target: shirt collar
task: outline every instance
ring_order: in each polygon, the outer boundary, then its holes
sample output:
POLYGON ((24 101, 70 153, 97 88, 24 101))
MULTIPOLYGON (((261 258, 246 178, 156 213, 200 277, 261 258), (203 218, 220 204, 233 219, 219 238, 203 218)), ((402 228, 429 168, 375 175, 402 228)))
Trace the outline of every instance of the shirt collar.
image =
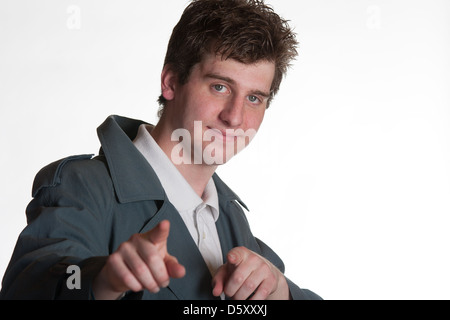
POLYGON ((218 196, 216 187, 213 179, 211 178, 206 186, 202 197, 199 197, 165 153, 159 146, 150 133, 154 126, 146 124, 142 124, 139 128, 137 135, 133 142, 135 146, 142 154, 149 163, 157 175, 170 201, 178 211, 187 211, 194 210, 198 207, 204 204, 210 206, 215 220, 218 220, 219 211, 218 196))

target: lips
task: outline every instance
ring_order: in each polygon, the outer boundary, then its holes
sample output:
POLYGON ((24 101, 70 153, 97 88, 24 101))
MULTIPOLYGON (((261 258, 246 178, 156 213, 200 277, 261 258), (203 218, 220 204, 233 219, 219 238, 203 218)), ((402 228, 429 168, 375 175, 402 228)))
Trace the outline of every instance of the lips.
POLYGON ((224 130, 219 129, 215 128, 210 128, 212 127, 207 126, 207 129, 213 131, 211 132, 215 134, 213 135, 223 140, 226 140, 231 141, 238 137, 238 135, 234 134, 232 129, 224 130))

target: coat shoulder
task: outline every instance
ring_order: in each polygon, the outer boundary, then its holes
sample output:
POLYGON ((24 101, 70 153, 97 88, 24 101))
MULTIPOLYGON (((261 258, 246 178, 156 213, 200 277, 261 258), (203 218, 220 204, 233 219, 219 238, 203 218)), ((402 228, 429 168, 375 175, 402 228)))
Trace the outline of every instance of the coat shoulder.
POLYGON ((32 192, 32 197, 36 197, 41 190, 46 188, 55 187, 61 184, 64 176, 69 176, 74 175, 89 181, 98 181, 99 177, 105 174, 109 176, 106 164, 102 161, 96 161, 92 154, 85 154, 81 155, 75 155, 64 158, 51 163, 41 169, 36 175, 33 183, 32 192))

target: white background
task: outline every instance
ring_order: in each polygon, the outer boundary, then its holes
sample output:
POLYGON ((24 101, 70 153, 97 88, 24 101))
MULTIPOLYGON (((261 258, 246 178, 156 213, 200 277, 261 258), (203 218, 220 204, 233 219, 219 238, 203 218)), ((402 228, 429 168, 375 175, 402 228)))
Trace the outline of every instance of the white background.
MULTIPOLYGON (((311 0, 305 1, 271 0, 270 4, 295 27, 300 42, 299 55, 268 112, 259 133, 250 147, 217 172, 237 192, 250 208, 248 215, 254 234, 270 245, 285 262, 287 276, 302 287, 311 289, 326 299, 450 299, 450 36, 450 2, 445 0, 311 0)), ((37 170, 49 163, 72 154, 97 153, 99 146, 95 129, 109 114, 118 114, 155 123, 160 74, 168 38, 188 1, 36 0, 0 0, 0 105, 1 109, 0 144, 0 275, 4 274, 19 233, 26 224, 24 210, 31 198, 31 186, 37 170)))

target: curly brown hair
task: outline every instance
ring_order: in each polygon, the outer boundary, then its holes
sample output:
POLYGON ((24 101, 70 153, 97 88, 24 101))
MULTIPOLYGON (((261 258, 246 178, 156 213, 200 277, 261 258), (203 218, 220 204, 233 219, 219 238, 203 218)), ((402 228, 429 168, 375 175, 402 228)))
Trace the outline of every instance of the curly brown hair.
MULTIPOLYGON (((298 44, 295 33, 288 25, 288 21, 283 19, 270 7, 260 0, 193 0, 185 9, 178 23, 174 28, 168 44, 164 65, 169 65, 177 75, 179 83, 183 85, 187 82, 193 66, 200 62, 205 53, 213 53, 222 55, 222 59, 233 59, 246 64, 251 64, 263 60, 275 62, 275 75, 271 87, 271 93, 267 106, 278 91, 281 81, 292 61, 297 55, 296 48, 298 44)), ((158 113, 160 117, 167 100, 161 95, 158 100, 161 107, 158 113)))

